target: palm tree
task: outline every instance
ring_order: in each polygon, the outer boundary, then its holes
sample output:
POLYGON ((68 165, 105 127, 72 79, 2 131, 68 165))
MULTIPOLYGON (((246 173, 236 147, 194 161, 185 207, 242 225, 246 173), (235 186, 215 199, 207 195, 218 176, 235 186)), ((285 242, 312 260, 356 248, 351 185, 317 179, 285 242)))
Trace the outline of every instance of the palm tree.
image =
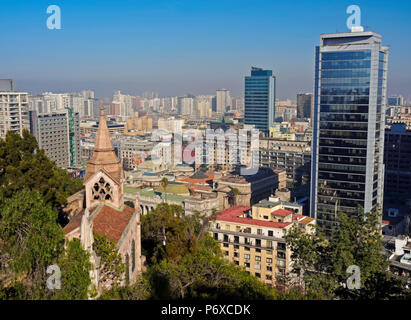
MULTIPOLYGON (((168 185, 168 183, 169 183, 167 178, 165 176, 161 181, 161 186, 163 189, 164 197, 166 197, 166 189, 168 185)), ((165 198, 164 199, 165 201, 165 198)))
POLYGON ((233 188, 232 191, 234 203, 234 206, 238 205, 237 204, 237 197, 239 194, 240 193, 238 188, 233 188))

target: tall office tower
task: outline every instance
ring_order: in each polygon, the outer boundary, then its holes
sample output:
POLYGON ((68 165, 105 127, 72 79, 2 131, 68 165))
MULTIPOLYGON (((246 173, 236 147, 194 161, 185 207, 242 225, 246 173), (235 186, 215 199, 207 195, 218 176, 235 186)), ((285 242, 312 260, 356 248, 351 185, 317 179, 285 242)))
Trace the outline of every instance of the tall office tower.
POLYGON ((218 89, 216 92, 216 113, 224 114, 227 110, 227 107, 231 106, 231 100, 230 93, 228 90, 224 89, 218 89))
POLYGON ((313 95, 310 93, 300 93, 302 94, 297 94, 297 118, 300 119, 307 118, 311 118, 313 99, 313 95))
POLYGON ((245 77, 245 99, 244 106, 245 110, 244 117, 244 123, 248 125, 254 125, 254 127, 262 132, 267 136, 269 135, 269 128, 273 124, 275 117, 276 86, 276 79, 271 70, 264 70, 260 68, 251 67, 251 75, 245 77))
POLYGON ((315 72, 313 137, 311 195, 311 215, 324 230, 325 234, 329 236, 332 228, 336 226, 336 213, 341 211, 350 214, 356 214, 359 204, 367 213, 378 205, 382 208, 383 202, 383 180, 384 172, 383 161, 388 51, 388 47, 382 46, 382 37, 378 33, 361 31, 321 35, 320 45, 315 48, 315 72))
POLYGON ((385 169, 384 190, 384 195, 397 196, 401 194, 408 194, 411 189, 411 130, 407 129, 406 123, 393 123, 389 128, 385 129, 384 158, 385 169))
POLYGON ((64 168, 79 166, 80 156, 80 139, 79 118, 79 114, 72 111, 72 109, 68 109, 45 114, 39 114, 35 111, 30 111, 30 131, 36 138, 40 148, 44 149, 46 154, 50 159, 55 161, 58 166, 64 168))
POLYGON ((24 92, 0 91, 0 137, 5 138, 7 131, 13 131, 22 134, 23 128, 29 129, 29 117, 28 110, 29 112, 28 101, 28 93, 24 92))

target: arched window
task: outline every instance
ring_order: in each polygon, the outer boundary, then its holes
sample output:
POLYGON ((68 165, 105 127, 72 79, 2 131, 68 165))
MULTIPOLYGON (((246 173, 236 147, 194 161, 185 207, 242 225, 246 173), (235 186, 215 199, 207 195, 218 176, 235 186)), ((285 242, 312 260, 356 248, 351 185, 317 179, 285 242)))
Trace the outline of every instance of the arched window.
POLYGON ((125 269, 126 273, 126 283, 128 284, 130 280, 129 271, 129 255, 127 252, 126 257, 126 261, 125 265, 126 271, 125 269))
POLYGON ((132 259, 132 272, 134 272, 135 266, 135 241, 133 238, 132 243, 131 251, 132 259))

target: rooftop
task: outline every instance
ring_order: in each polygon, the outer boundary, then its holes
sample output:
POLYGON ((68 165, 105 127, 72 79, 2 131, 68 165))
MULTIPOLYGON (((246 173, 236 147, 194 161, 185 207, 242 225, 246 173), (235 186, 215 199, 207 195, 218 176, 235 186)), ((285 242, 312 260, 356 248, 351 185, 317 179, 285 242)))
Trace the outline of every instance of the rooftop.
POLYGON ((280 229, 288 226, 292 223, 289 222, 285 223, 277 222, 273 222, 260 220, 249 218, 241 217, 246 213, 252 208, 248 206, 238 206, 230 208, 224 210, 217 216, 216 220, 250 225, 266 227, 277 229, 280 229))

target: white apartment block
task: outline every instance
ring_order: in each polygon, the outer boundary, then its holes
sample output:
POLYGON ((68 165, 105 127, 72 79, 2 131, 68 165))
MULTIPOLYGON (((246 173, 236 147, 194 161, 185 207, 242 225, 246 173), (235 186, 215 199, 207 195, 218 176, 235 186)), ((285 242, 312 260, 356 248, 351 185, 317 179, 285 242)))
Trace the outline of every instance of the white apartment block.
POLYGON ((22 134, 23 128, 30 129, 29 117, 28 110, 28 93, 24 92, 0 92, 0 137, 4 139, 8 130, 13 131, 22 134))

